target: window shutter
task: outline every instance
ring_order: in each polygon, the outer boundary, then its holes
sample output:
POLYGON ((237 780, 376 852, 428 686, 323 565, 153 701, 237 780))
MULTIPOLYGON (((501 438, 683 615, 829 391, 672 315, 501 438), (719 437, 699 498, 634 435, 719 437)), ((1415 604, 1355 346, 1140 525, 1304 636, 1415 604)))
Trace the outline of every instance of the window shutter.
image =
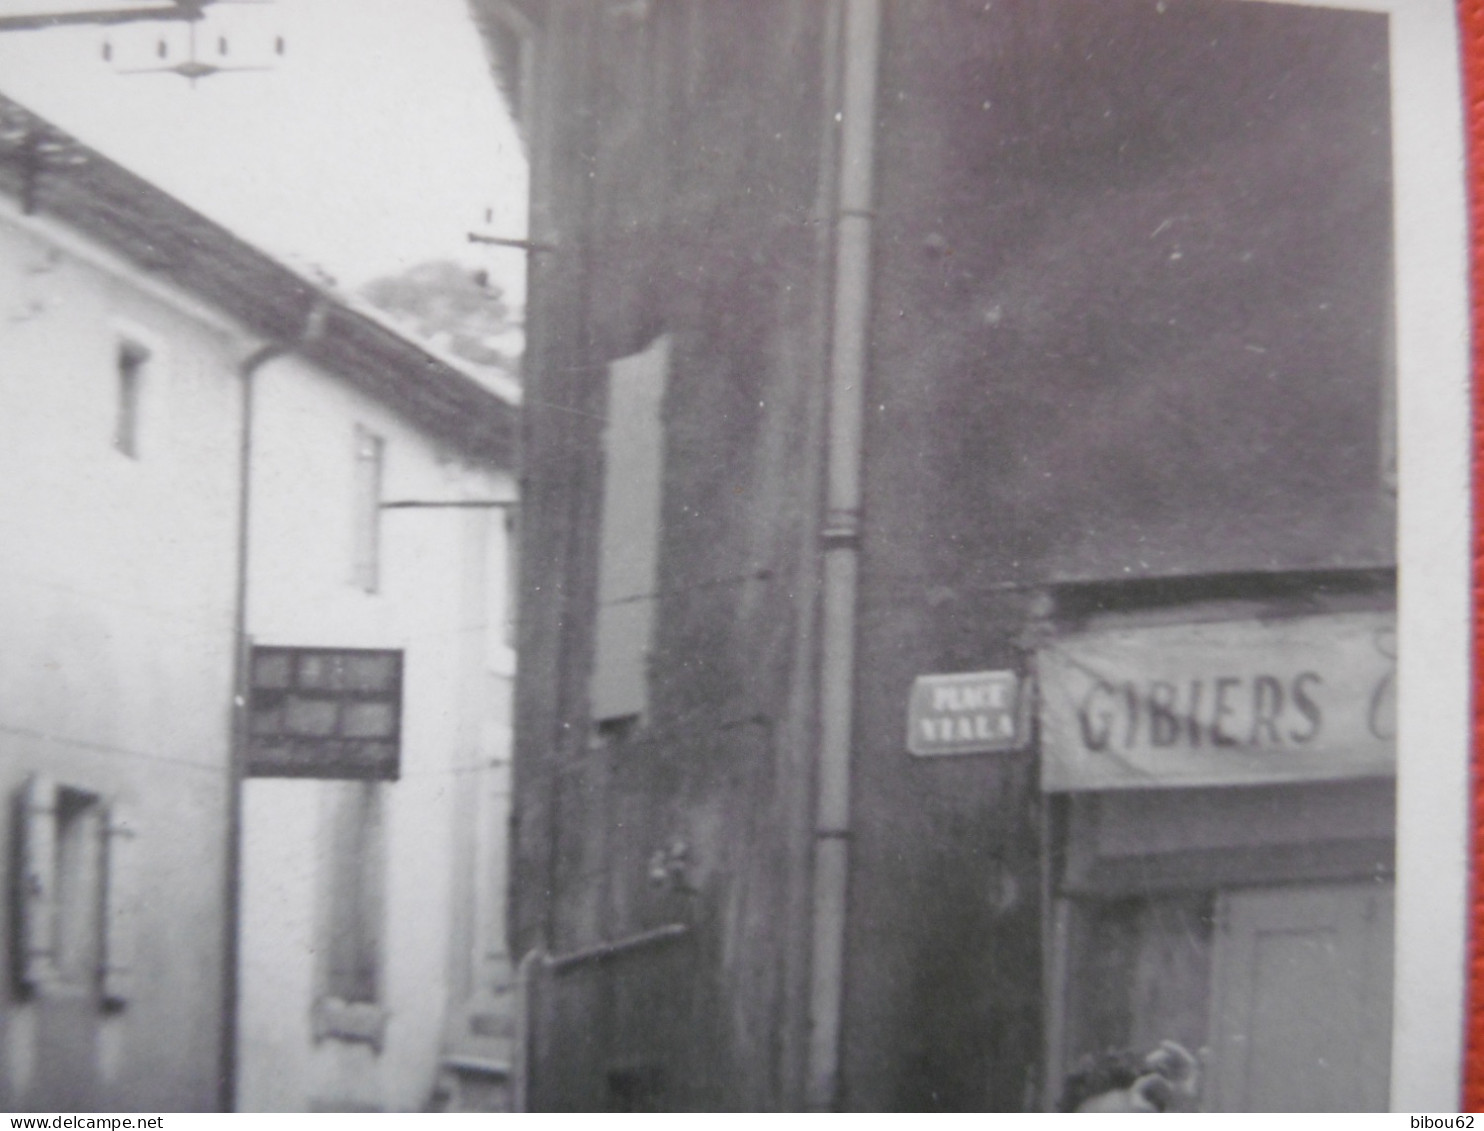
POLYGON ((604 437, 604 478, 599 552, 598 609, 590 690, 591 713, 595 722, 630 717, 642 720, 648 710, 649 658, 653 640, 656 612, 664 462, 663 407, 669 372, 670 338, 662 336, 640 353, 612 362, 609 368, 609 401, 604 437))
POLYGON ((18 888, 16 904, 18 915, 18 980, 22 986, 34 990, 48 979, 54 968, 56 957, 56 784, 49 776, 37 774, 28 779, 18 798, 19 835, 18 888))
POLYGON ((115 802, 108 808, 106 822, 103 946, 100 967, 101 992, 106 1005, 120 1008, 132 998, 136 951, 136 939, 140 897, 136 826, 131 807, 125 803, 115 802))

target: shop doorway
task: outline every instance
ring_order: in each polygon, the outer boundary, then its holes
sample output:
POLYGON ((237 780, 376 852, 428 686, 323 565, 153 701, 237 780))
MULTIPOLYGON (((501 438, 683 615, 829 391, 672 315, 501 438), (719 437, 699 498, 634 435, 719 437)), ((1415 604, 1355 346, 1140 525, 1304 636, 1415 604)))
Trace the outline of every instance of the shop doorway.
POLYGON ((1174 1097, 1178 1111, 1374 1111, 1388 1108, 1392 994, 1394 797, 1392 782, 1383 779, 1202 790, 1127 791, 1075 796, 1053 809, 1053 895, 1048 922, 1046 1105, 1056 1106, 1078 1064, 1109 1049, 1141 1054, 1170 1039, 1199 1057, 1202 1067, 1197 1095, 1174 1097))
POLYGON ((1382 1111, 1388 1107, 1392 974, 1393 896, 1389 882, 1226 890, 1217 899, 1207 1108, 1211 1110, 1307 1112, 1382 1111))

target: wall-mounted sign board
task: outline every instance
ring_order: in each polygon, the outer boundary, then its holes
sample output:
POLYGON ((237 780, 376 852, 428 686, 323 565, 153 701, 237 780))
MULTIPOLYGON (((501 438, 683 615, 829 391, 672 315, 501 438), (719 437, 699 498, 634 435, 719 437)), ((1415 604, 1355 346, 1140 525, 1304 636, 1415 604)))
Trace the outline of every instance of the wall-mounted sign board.
POLYGON ((999 670, 978 672, 922 675, 915 679, 909 701, 907 747, 912 754, 920 756, 956 755, 1014 750, 1027 744, 1028 706, 1023 681, 1015 671, 999 670))
POLYGON ((402 685, 402 654, 398 651, 281 647, 253 647, 249 677, 247 759, 247 776, 337 779, 394 780, 399 776, 402 685))
POLYGON ((1038 652, 1043 790, 1062 791, 1258 783, 1387 775, 1395 769, 1395 614, 1366 612, 1265 621, 1255 620, 1108 630, 1060 640, 1038 652))

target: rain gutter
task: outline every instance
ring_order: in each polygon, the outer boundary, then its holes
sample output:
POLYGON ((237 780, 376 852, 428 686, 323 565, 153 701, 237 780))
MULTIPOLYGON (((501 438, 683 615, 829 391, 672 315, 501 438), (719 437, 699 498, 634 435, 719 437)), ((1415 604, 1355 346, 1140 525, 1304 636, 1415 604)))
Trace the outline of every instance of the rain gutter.
POLYGON ((881 13, 880 0, 846 0, 838 181, 835 213, 834 298, 831 336, 825 518, 820 537, 823 562, 822 625, 819 700, 820 737, 817 764, 813 857, 813 891, 806 1105, 810 1110, 837 1110, 843 1101, 840 1074, 851 810, 850 786, 858 576, 861 530, 864 383, 869 332, 875 118, 881 13))
POLYGON ((311 304, 300 332, 292 339, 262 343, 237 364, 240 381, 240 418, 235 580, 233 612, 233 665, 229 720, 230 742, 227 773, 222 1015, 219 1048, 218 1102, 221 1111, 235 1111, 238 1040, 239 998, 238 974, 241 920, 242 795, 246 756, 247 689, 250 645, 247 622, 250 551, 251 491, 256 375, 263 366, 321 336, 328 312, 328 300, 321 296, 311 304))

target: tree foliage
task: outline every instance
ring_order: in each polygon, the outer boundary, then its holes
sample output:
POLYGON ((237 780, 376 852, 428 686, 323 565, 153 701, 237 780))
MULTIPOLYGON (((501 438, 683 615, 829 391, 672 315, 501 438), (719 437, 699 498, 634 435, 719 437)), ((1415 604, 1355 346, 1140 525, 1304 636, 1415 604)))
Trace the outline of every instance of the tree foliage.
POLYGON ((514 377, 515 367, 511 353, 517 328, 500 287, 489 280, 487 274, 446 259, 420 263, 397 275, 375 279, 362 289, 363 297, 405 327, 410 334, 423 338, 455 357, 478 366, 497 368, 514 377))

